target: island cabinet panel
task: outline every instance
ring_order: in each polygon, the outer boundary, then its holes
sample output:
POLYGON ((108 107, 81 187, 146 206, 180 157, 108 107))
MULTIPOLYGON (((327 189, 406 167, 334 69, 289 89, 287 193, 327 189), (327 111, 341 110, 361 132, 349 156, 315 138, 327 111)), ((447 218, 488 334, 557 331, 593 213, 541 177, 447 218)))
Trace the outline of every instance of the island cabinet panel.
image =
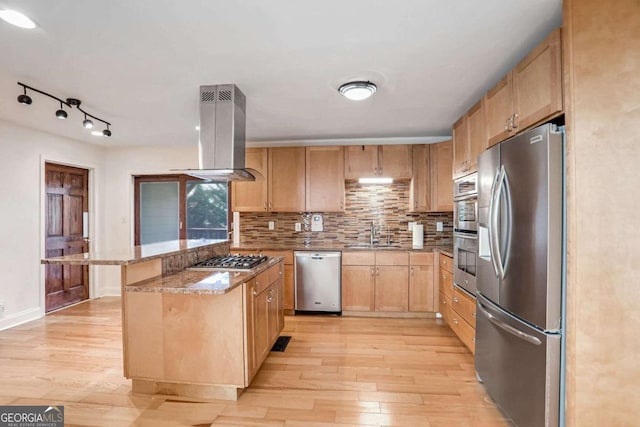
POLYGON ((321 147, 306 147, 306 212, 340 212, 344 211, 345 188, 344 175, 344 155, 342 146, 325 146, 321 147))
POLYGON ((247 148, 245 155, 245 161, 246 167, 258 171, 262 176, 257 178, 252 182, 232 182, 232 190, 231 194, 232 204, 232 210, 239 212, 254 212, 267 211, 268 207, 268 148, 247 148))
MULTIPOLYGON (((281 294, 283 308, 286 314, 293 314, 294 306, 294 271, 293 251, 273 251, 268 250, 259 252, 264 255, 269 256, 282 256, 284 259, 283 282, 283 291, 281 294)), ((256 251, 246 251, 247 254, 256 253, 256 251)))
POLYGON ((165 370, 163 328, 163 293, 156 293, 128 292, 124 294, 126 309, 132 315, 126 316, 126 326, 127 336, 125 342, 126 353, 125 360, 126 376, 138 378, 163 378, 165 370))

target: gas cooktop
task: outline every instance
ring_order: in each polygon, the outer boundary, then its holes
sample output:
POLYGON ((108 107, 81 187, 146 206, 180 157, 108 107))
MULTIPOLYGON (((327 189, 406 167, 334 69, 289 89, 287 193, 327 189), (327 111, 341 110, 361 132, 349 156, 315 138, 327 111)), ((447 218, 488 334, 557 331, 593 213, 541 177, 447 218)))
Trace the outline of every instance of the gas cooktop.
POLYGON ((268 260, 268 256, 250 254, 252 255, 231 255, 216 256, 200 262, 188 268, 190 269, 199 270, 215 270, 240 271, 249 270, 259 265, 268 260))

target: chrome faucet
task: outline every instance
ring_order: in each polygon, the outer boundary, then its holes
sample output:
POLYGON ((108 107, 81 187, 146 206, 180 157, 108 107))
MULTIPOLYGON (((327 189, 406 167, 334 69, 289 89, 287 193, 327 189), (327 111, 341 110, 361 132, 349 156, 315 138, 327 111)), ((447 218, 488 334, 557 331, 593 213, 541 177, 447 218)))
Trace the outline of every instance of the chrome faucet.
POLYGON ((370 245, 373 246, 375 241, 375 237, 376 229, 373 219, 371 222, 370 233, 370 245))

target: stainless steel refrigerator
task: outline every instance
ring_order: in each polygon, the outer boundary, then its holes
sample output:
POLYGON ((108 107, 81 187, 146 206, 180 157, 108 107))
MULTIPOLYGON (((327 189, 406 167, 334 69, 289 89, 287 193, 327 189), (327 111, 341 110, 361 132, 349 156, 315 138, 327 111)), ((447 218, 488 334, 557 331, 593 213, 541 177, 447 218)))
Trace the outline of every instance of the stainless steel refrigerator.
POLYGON ((563 333, 563 199, 563 133, 555 125, 546 124, 509 139, 481 154, 479 158, 478 191, 477 317, 475 362, 478 378, 495 401, 518 426, 561 426, 561 360, 563 333))

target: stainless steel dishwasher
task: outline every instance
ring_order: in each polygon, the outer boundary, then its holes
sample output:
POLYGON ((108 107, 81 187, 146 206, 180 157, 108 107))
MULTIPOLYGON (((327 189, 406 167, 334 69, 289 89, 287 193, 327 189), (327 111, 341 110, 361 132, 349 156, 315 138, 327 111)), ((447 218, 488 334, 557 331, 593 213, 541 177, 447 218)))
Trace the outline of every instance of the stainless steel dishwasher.
POLYGON ((295 267, 294 271, 295 285, 295 311, 341 313, 341 252, 317 251, 295 251, 295 267))

